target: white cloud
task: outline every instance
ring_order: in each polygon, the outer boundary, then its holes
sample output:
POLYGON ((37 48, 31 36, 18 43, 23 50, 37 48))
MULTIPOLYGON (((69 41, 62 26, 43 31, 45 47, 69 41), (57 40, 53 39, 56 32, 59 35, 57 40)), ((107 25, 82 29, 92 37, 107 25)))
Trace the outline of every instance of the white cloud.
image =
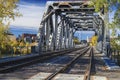
POLYGON ((26 28, 38 28, 42 18, 44 11, 45 8, 40 6, 27 4, 25 5, 19 4, 18 7, 19 5, 19 9, 20 13, 24 16, 17 18, 15 18, 15 21, 11 21, 11 25, 19 27, 22 27, 23 25, 23 29, 25 25, 26 28))

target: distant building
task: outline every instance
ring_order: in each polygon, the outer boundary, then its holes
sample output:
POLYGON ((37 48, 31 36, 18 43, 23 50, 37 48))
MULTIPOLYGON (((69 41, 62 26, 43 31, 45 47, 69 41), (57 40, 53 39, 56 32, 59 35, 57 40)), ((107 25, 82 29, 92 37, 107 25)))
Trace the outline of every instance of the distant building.
POLYGON ((7 35, 11 41, 16 41, 16 36, 12 35, 14 34, 8 33, 7 34, 7 35))
POLYGON ((21 35, 17 35, 19 36, 15 39, 18 41, 21 41, 22 39, 21 35))
POLYGON ((92 38, 88 38, 87 42, 89 43, 92 42, 92 38))
POLYGON ((22 39, 26 42, 31 42, 29 43, 34 42, 35 42, 37 37, 37 34, 31 34, 25 33, 23 34, 22 35, 22 39))

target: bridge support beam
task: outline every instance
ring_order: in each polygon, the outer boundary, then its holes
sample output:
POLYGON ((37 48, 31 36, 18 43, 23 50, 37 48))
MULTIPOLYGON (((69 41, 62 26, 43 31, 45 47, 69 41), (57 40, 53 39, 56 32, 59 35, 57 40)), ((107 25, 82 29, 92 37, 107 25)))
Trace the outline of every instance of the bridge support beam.
POLYGON ((53 35, 54 33, 53 38, 54 36, 53 40, 54 39, 53 43, 54 45, 54 50, 56 50, 58 46, 57 43, 57 38, 58 26, 58 16, 55 12, 55 19, 54 23, 55 22, 54 27, 54 31, 53 35))

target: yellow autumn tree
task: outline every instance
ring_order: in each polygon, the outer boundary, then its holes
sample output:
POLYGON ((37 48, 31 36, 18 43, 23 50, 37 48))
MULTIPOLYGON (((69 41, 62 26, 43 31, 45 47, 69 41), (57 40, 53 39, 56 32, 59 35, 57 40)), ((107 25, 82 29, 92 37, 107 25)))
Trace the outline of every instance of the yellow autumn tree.
POLYGON ((8 39, 7 35, 9 31, 9 24, 11 19, 14 20, 17 15, 17 17, 22 15, 20 14, 18 9, 17 8, 17 4, 19 0, 0 0, 0 53, 7 53, 5 52, 12 49, 8 49, 12 47, 9 46, 11 46, 9 41, 9 37, 8 39))
POLYGON ((92 39, 92 45, 95 46, 96 46, 98 37, 97 36, 93 36, 92 39))

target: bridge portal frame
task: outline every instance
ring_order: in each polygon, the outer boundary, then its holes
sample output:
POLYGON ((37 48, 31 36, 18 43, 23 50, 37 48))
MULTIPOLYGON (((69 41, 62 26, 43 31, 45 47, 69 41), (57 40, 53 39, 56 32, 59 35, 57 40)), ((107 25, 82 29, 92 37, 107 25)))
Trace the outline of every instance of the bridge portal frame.
POLYGON ((94 15, 95 11, 95 8, 93 7, 88 7, 88 3, 84 1, 77 1, 73 2, 69 1, 63 2, 58 1, 60 2, 54 2, 48 5, 47 8, 47 9, 43 16, 41 23, 40 23, 38 39, 39 39, 39 53, 41 53, 43 51, 52 51, 64 49, 73 48, 74 46, 73 40, 74 34, 76 30, 80 30, 95 31, 98 35, 98 44, 97 46, 100 51, 103 51, 104 31, 105 33, 104 23, 103 19, 98 15, 94 15))

